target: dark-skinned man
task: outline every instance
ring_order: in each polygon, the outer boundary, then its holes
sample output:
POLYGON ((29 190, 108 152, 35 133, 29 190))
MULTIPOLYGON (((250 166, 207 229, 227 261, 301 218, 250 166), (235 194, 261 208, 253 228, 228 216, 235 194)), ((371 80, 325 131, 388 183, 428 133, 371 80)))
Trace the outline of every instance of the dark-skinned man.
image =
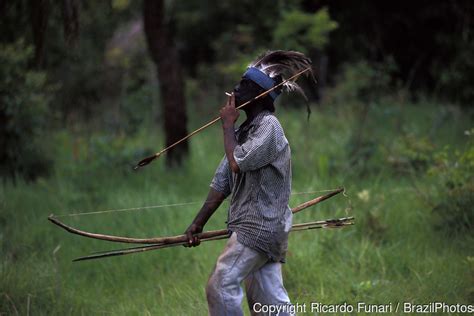
MULTIPOLYGON (((227 225, 230 234, 230 238, 225 248, 219 257, 206 286, 209 315, 243 315, 241 307, 243 296, 241 283, 245 282, 246 294, 251 313, 256 316, 263 306, 271 306, 278 309, 280 315, 290 315, 291 303, 283 284, 281 268, 287 249, 288 236, 292 222, 292 212, 288 205, 291 189, 291 155, 290 148, 282 127, 275 115, 274 101, 281 92, 281 86, 264 97, 255 100, 241 109, 246 113, 246 120, 235 130, 235 124, 239 116, 236 106, 240 105, 282 82, 284 71, 295 72, 310 65, 310 60, 299 52, 273 51, 261 55, 249 67, 220 112, 223 130, 225 155, 218 167, 212 180, 206 201, 192 223, 185 232, 189 241, 188 246, 197 246, 200 242, 198 236, 202 231, 204 226, 223 200, 230 196, 227 225)), ((299 88, 292 82, 286 85, 289 91, 299 88)))

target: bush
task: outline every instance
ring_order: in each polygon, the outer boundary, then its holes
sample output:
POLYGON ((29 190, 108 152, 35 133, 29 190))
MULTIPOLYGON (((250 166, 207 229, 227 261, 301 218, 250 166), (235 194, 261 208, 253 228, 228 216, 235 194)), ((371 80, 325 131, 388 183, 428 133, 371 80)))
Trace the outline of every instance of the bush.
POLYGON ((329 33, 338 27, 338 24, 330 18, 327 8, 323 8, 315 13, 311 14, 296 10, 285 13, 275 29, 273 36, 275 46, 285 49, 296 50, 305 53, 309 53, 308 48, 313 48, 322 49, 327 45, 329 38, 329 33))
POLYGON ((335 86, 327 91, 324 102, 326 104, 331 104, 344 107, 346 111, 353 111, 352 116, 357 120, 348 139, 346 147, 347 158, 349 170, 362 176, 366 176, 370 173, 375 173, 380 171, 375 167, 379 165, 373 161, 378 155, 380 141, 374 133, 372 124, 370 124, 370 112, 380 107, 380 102, 390 94, 392 82, 391 79, 391 74, 396 68, 392 57, 381 63, 369 63, 365 60, 350 64, 346 64, 335 86))
POLYGON ((329 90, 326 95, 326 99, 331 103, 342 104, 346 104, 353 101, 359 101, 364 102, 375 101, 384 96, 390 94, 391 76, 396 69, 396 65, 393 58, 387 58, 384 62, 378 63, 370 63, 364 60, 355 63, 345 64, 337 80, 337 84, 334 88, 329 90))
POLYGON ((433 158, 434 144, 426 137, 419 137, 413 134, 408 134, 404 137, 401 137, 394 140, 393 148, 388 151, 386 150, 385 154, 387 163, 389 164, 396 173, 410 173, 414 171, 423 173, 424 174, 433 162, 433 158))
POLYGON ((434 158, 435 164, 429 169, 428 174, 435 180, 438 185, 438 190, 437 195, 440 199, 433 209, 435 216, 435 227, 444 231, 450 235, 454 235, 466 232, 472 233, 474 226, 474 213, 471 209, 474 204, 474 147, 472 141, 474 134, 474 128, 469 131, 466 131, 466 135, 469 139, 465 150, 452 152, 448 146, 442 150, 434 154, 434 158))
POLYGON ((0 176, 13 178, 18 175, 30 180, 47 173, 50 163, 44 150, 38 142, 43 135, 47 122, 48 109, 50 102, 49 96, 52 91, 52 87, 48 85, 45 73, 29 69, 28 65, 33 53, 32 47, 25 45, 23 40, 18 40, 16 43, 0 45, 0 176))

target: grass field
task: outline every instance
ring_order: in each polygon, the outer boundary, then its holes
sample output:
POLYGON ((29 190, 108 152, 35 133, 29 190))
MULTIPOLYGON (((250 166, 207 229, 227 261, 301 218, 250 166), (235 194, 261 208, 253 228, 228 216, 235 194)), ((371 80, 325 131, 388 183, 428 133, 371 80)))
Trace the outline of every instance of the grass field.
MULTIPOLYGON (((132 138, 87 132, 73 134, 67 131, 57 131, 47 139, 56 158, 52 175, 29 184, 19 180, 15 184, 3 182, 0 188, 0 315, 82 315, 101 314, 126 315, 207 315, 207 307, 204 290, 207 278, 225 241, 209 242, 191 250, 181 247, 101 260, 73 263, 71 259, 97 251, 124 247, 69 234, 49 223, 46 217, 52 213, 58 215, 103 210, 198 201, 191 205, 60 218, 64 222, 87 231, 138 237, 173 235, 182 233, 194 217, 207 193, 210 180, 223 152, 221 132, 216 126, 192 138, 190 159, 183 169, 167 170, 162 159, 138 172, 132 172, 129 166, 151 151, 159 150, 162 143, 159 130, 144 129, 132 138)), ((339 230, 319 230, 293 233, 290 238, 288 258, 283 271, 286 286, 293 303, 323 302, 328 304, 365 302, 381 304, 411 302, 474 303, 474 240, 471 232, 451 236, 433 226, 432 208, 442 199, 437 182, 422 168, 412 168, 409 162, 417 153, 417 143, 428 144, 434 152, 448 144, 451 151, 463 150, 470 145, 464 131, 473 128, 473 115, 452 107, 423 104, 387 103, 383 107, 372 105, 363 126, 359 126, 358 111, 355 107, 345 106, 315 110, 307 123, 304 111, 283 109, 277 112, 291 145, 293 166, 293 192, 319 191, 344 186, 348 197, 340 195, 294 216, 294 223, 353 215, 357 225, 339 230), (351 153, 354 142, 361 147, 351 153)), ((223 204, 206 226, 206 230, 224 228, 226 210, 223 204)), ((291 197, 291 207, 322 193, 296 194, 291 197)), ((205 122, 205 118, 191 122, 193 127, 205 122)))

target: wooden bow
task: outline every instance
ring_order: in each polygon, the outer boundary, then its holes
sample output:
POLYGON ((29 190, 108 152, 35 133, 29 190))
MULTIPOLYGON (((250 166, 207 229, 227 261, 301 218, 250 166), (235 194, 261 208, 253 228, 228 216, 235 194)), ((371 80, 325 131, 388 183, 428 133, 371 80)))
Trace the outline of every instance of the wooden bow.
MULTIPOLYGON (((186 244, 188 241, 186 235, 182 235, 165 237, 141 238, 135 238, 93 233, 84 231, 74 228, 63 223, 56 218, 51 214, 48 218, 52 223, 62 228, 71 233, 79 235, 84 237, 114 242, 141 244, 148 245, 138 247, 98 253, 76 259, 73 261, 87 260, 128 254, 153 250, 186 244)), ((337 228, 354 224, 354 217, 347 217, 345 218, 333 219, 293 225, 292 231, 296 231, 321 228, 337 228)), ((301 204, 296 207, 292 208, 292 212, 296 213, 309 207, 315 205, 344 191, 344 187, 338 189, 301 204)), ((217 230, 204 232, 198 235, 201 241, 208 241, 229 238, 229 231, 226 229, 217 230)))
MULTIPOLYGON (((172 242, 152 244, 150 245, 142 246, 102 252, 98 252, 91 255, 74 259, 73 262, 82 261, 129 254, 138 253, 182 245, 186 245, 188 242, 186 239, 181 237, 185 235, 177 236, 176 241, 172 242)), ((326 228, 339 228, 351 225, 354 225, 354 217, 345 217, 343 218, 333 219, 297 224, 293 225, 290 232, 326 228)), ((225 230, 218 230, 216 231, 211 231, 200 234, 200 242, 225 239, 230 237, 229 231, 225 230)))
MULTIPOLYGON (((138 238, 125 237, 119 236, 100 234, 83 231, 67 225, 58 220, 52 213, 48 218, 49 221, 71 233, 90 238, 114 242, 144 244, 170 243, 182 241, 182 240, 187 241, 185 235, 181 235, 169 237, 138 238)), ((292 209, 292 213, 296 213, 304 209, 317 204, 345 190, 344 188, 340 188, 329 193, 306 202, 292 209)), ((219 230, 202 233, 200 237, 211 237, 220 235, 228 231, 224 228, 223 230, 219 230)))

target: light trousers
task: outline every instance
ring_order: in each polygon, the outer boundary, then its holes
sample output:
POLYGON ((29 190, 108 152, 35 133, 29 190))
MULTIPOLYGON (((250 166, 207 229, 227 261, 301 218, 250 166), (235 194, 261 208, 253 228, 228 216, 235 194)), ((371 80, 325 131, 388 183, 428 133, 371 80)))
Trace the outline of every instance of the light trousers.
POLYGON ((237 233, 233 232, 224 250, 219 257, 206 286, 206 292, 210 316, 226 316, 243 315, 241 304, 243 299, 243 291, 240 284, 244 281, 245 285, 248 304, 252 315, 292 315, 284 312, 270 314, 268 313, 263 313, 265 306, 287 306, 286 311, 291 304, 287 292, 284 287, 282 278, 281 263, 269 261, 267 256, 257 251, 243 245, 238 242, 237 237, 237 233))

